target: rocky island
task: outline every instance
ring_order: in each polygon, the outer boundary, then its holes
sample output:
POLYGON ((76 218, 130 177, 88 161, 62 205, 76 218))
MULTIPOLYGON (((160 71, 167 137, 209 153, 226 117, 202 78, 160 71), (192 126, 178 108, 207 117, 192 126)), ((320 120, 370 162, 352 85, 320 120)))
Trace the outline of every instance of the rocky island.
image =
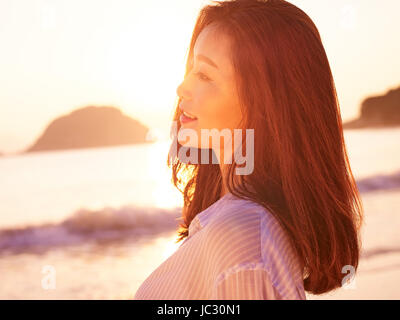
POLYGON ((361 113, 359 118, 342 124, 344 129, 369 128, 379 128, 400 126, 400 86, 399 88, 390 90, 385 95, 369 97, 364 100, 361 105, 361 113))
POLYGON ((47 127, 38 139, 28 148, 23 152, 32 152, 50 150, 56 150, 86 148, 110 146, 133 144, 149 142, 145 139, 149 129, 138 121, 130 117, 123 114, 118 108, 106 106, 89 106, 75 110, 68 114, 55 119, 47 127))

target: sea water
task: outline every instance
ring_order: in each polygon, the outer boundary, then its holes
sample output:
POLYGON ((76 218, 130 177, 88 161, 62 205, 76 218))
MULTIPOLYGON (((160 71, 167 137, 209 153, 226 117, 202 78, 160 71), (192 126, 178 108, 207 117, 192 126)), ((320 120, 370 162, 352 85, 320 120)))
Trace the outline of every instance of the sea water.
MULTIPOLYGON (((175 243, 183 200, 171 182, 171 174, 166 164, 170 140, 154 143, 125 146, 32 153, 0 157, 0 299, 130 299, 148 275, 180 246, 175 243)), ((345 130, 345 139, 351 166, 361 193, 365 211, 365 224, 362 231, 363 241, 362 256, 354 288, 340 289, 328 295, 320 296, 307 295, 307 299, 326 298, 383 298, 400 297, 399 283, 395 284, 400 278, 400 162, 400 128, 390 129, 345 130)))

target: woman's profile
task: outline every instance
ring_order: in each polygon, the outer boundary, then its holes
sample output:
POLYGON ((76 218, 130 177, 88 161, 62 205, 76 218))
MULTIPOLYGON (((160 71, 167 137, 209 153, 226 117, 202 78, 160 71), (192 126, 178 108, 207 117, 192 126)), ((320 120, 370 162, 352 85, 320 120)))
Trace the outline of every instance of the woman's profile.
POLYGON ((363 216, 363 208, 350 166, 344 141, 340 108, 330 67, 318 30, 310 18, 301 9, 283 0, 237 0, 215 2, 202 8, 197 18, 190 43, 184 79, 177 89, 178 98, 173 119, 179 132, 184 129, 199 139, 184 139, 178 135, 174 137, 179 155, 168 158, 168 164, 172 169, 172 182, 182 192, 184 203, 178 241, 185 240, 176 251, 145 280, 136 292, 134 299, 263 299, 306 299, 305 293, 322 294, 341 287, 349 270, 354 274, 357 269, 361 247, 360 232, 363 216), (219 145, 211 144, 210 139, 200 139, 205 129, 234 134, 234 129, 254 129, 252 139, 242 139, 243 152, 252 151, 253 169, 246 174, 237 174, 238 162, 227 163, 224 151, 233 140, 226 140, 219 145), (186 151, 212 150, 206 162, 199 152, 187 162, 186 151), (217 164, 211 160, 214 156, 218 159, 217 164))

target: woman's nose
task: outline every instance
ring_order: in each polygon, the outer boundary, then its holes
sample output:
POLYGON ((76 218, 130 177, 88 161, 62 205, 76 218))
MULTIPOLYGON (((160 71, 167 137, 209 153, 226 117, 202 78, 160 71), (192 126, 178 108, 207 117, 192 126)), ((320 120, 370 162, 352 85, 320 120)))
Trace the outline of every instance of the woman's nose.
POLYGON ((184 79, 178 87, 177 86, 176 92, 179 98, 186 100, 190 100, 190 94, 186 87, 185 81, 184 79))

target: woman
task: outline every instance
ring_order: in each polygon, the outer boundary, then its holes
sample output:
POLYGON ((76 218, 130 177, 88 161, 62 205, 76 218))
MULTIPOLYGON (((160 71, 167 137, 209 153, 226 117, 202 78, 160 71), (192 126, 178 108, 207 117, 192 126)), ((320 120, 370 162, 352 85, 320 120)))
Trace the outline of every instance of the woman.
POLYGON ((231 146, 232 140, 216 146, 209 139, 195 140, 179 134, 175 138, 180 156, 168 157, 168 165, 172 167, 174 184, 183 193, 184 201, 183 219, 178 241, 185 240, 178 250, 147 278, 135 295, 135 299, 306 299, 305 292, 316 294, 326 293, 342 286, 348 270, 357 270, 361 243, 359 235, 363 216, 363 208, 347 156, 338 101, 330 66, 317 29, 310 18, 299 8, 283 0, 258 1, 254 0, 217 2, 202 9, 197 19, 190 44, 185 76, 177 91, 179 97, 174 117, 179 133, 184 129, 200 137, 203 129, 229 130, 234 137, 234 129, 254 129, 254 135, 251 148, 245 138, 241 145, 247 150, 254 148, 254 170, 246 174, 236 174, 237 163, 224 161, 225 146, 231 146), (219 162, 204 162, 199 153, 188 161, 187 151, 211 149, 219 162))

